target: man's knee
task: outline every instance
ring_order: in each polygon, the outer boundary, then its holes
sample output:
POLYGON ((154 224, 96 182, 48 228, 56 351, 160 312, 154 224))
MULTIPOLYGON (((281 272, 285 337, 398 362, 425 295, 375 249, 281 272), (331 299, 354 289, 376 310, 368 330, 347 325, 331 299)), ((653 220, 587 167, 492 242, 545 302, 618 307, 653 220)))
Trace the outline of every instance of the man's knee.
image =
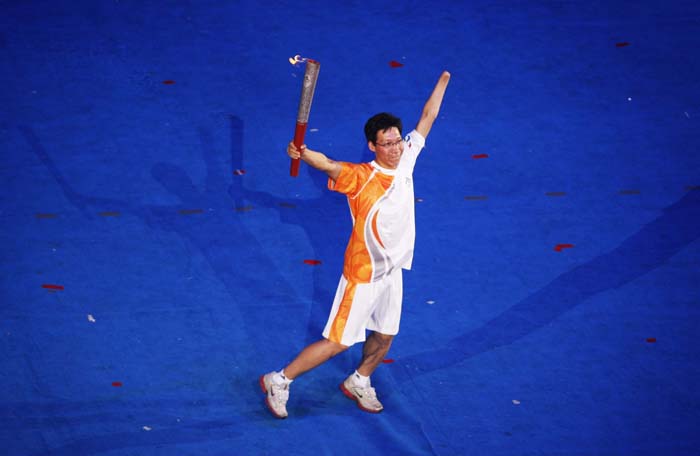
POLYGON ((394 336, 392 335, 388 335, 376 332, 373 332, 372 335, 374 339, 380 346, 385 347, 389 347, 391 344, 393 340, 394 336))
POLYGON ((341 353, 349 348, 350 347, 345 345, 329 340, 331 339, 324 339, 328 349, 329 354, 330 352, 330 357, 333 357, 341 353))

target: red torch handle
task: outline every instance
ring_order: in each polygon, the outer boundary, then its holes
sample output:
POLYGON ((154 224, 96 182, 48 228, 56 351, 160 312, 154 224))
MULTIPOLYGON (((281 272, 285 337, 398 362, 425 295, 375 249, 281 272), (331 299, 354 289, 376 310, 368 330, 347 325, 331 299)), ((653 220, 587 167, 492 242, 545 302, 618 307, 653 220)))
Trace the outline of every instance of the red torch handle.
MULTIPOLYGON (((307 126, 307 123, 303 123, 297 122, 296 125, 293 143, 299 150, 304 143, 304 139, 307 126)), ((290 169, 290 176, 297 178, 300 164, 300 159, 292 159, 290 169)))

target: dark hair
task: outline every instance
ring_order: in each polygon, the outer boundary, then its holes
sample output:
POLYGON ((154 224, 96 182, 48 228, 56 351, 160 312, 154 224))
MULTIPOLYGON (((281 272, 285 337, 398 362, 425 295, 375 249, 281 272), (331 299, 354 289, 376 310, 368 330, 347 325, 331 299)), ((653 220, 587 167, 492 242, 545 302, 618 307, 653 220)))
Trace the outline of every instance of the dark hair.
POLYGON ((399 134, 402 135, 402 121, 397 117, 389 113, 379 113, 370 118, 365 125, 364 130, 366 137, 369 142, 375 143, 377 138, 377 133, 380 131, 385 131, 395 126, 399 130, 399 134))

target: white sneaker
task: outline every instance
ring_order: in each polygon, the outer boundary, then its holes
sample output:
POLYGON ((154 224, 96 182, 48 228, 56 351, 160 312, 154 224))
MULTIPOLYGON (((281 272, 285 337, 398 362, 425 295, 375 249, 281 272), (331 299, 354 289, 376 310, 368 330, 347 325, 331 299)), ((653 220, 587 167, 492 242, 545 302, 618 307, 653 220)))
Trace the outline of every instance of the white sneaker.
POLYGON ((280 385, 273 382, 272 378, 275 372, 271 372, 261 376, 259 381, 262 391, 267 395, 266 402, 267 407, 275 417, 282 419, 286 418, 288 415, 286 408, 286 404, 289 397, 289 384, 284 384, 280 385))
POLYGON ((367 412, 374 413, 378 413, 383 410, 383 406, 377 398, 375 389, 369 385, 365 387, 358 386, 354 381, 352 374, 344 382, 340 384, 341 391, 350 399, 356 401, 359 408, 367 412))

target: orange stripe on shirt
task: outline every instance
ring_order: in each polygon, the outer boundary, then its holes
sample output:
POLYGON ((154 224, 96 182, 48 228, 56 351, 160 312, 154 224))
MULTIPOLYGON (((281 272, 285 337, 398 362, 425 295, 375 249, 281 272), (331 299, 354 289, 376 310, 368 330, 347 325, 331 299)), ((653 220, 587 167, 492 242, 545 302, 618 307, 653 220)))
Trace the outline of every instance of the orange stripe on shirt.
POLYGON ((332 342, 341 343, 344 331, 352 305, 356 289, 356 284, 353 282, 347 282, 342 299, 330 330, 329 338, 332 342))
POLYGON ((377 225, 377 221, 379 213, 380 212, 376 212, 372 220, 372 229, 374 236, 377 241, 381 246, 383 248, 385 247, 380 237, 377 225))

